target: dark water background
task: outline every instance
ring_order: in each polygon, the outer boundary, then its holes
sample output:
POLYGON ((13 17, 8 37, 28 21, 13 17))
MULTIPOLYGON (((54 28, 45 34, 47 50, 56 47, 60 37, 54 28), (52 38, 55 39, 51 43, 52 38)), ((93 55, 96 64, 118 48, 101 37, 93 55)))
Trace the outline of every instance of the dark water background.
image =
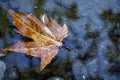
POLYGON ((14 44, 18 41, 23 40, 28 40, 28 39, 16 33, 15 34, 15 29, 11 22, 12 22, 10 15, 7 14, 5 10, 9 8, 19 12, 26 13, 34 13, 38 18, 40 14, 45 14, 49 17, 51 17, 55 19, 59 24, 63 25, 64 23, 67 24, 69 31, 68 36, 67 38, 63 40, 63 43, 67 48, 62 47, 59 52, 58 54, 48 66, 42 71, 39 70, 40 63, 40 59, 35 57, 28 56, 24 54, 20 53, 12 52, 6 52, 6 56, 2 57, 0 57, 0 80, 120 80, 120 0, 0 0, 0 47, 1 49, 9 46, 14 44))

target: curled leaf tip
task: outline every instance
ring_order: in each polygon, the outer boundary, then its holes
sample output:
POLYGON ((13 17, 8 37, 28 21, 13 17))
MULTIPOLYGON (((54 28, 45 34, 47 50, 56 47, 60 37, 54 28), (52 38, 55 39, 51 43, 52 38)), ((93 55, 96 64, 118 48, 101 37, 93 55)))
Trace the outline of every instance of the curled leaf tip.
POLYGON ((12 15, 13 15, 14 11, 9 9, 7 12, 12 15))

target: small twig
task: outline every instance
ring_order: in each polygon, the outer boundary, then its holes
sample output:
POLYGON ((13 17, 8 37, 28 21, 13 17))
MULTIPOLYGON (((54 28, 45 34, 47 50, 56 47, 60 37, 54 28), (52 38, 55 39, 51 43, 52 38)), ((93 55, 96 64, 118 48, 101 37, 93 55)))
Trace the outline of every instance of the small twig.
POLYGON ((74 50, 72 48, 63 44, 62 47, 68 50, 69 51, 74 50))

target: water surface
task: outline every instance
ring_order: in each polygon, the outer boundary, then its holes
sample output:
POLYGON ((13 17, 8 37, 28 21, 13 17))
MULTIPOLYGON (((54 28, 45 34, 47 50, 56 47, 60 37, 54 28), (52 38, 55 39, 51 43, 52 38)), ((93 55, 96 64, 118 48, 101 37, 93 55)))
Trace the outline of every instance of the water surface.
POLYGON ((95 0, 42 0, 8 0, 10 1, 4 0, 0 0, 0 4, 2 4, 0 11, 0 48, 3 48, 16 43, 17 41, 22 40, 29 40, 22 36, 15 33, 15 29, 11 22, 12 22, 10 16, 11 15, 6 14, 5 9, 9 8, 19 12, 26 13, 33 13, 39 18, 39 14, 44 14, 55 19, 59 24, 63 25, 64 23, 67 24, 69 30, 67 38, 63 40, 63 43, 67 48, 62 47, 59 52, 58 54, 48 66, 41 72, 39 70, 39 65, 40 59, 33 57, 27 56, 21 53, 12 52, 8 52, 6 56, 1 58, 1 61, 5 62, 7 68, 4 74, 3 80, 9 80, 7 79, 14 80, 14 79, 21 80, 55 80, 102 80, 120 80, 120 69, 119 71, 120 65, 120 1, 118 0, 99 0, 101 1, 95 0), (24 62, 21 60, 23 58, 24 62))

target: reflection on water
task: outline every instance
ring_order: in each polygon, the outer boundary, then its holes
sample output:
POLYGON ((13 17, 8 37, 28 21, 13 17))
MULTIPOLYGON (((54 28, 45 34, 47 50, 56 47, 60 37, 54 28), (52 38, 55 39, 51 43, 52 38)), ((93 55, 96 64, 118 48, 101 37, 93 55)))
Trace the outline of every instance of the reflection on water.
POLYGON ((51 64, 49 64, 41 73, 38 68, 40 60, 37 58, 24 55, 24 54, 12 52, 7 52, 10 53, 3 58, 0 58, 2 60, 6 63, 7 68, 4 75, 4 80, 6 80, 10 78, 10 80, 16 79, 43 80, 47 80, 45 79, 52 80, 50 79, 55 80, 57 79, 62 80, 98 80, 102 79, 107 80, 119 80, 120 78, 120 69, 119 71, 120 65, 120 4, 119 6, 120 2, 119 0, 108 1, 110 0, 90 0, 92 1, 84 0, 31 0, 16 0, 18 1, 12 0, 7 1, 2 0, 0 3, 1 5, 1 2, 3 6, 1 6, 0 13, 0 48, 3 48, 16 42, 20 40, 24 40, 22 36, 19 35, 14 32, 16 29, 12 26, 10 21, 8 22, 8 16, 10 20, 10 17, 8 14, 6 17, 6 13, 4 10, 5 5, 10 8, 20 12, 26 12, 28 13, 33 12, 38 18, 41 14, 45 14, 49 17, 56 19, 62 26, 65 22, 68 26, 69 31, 68 36, 63 42, 65 47, 69 48, 67 49, 63 47, 59 52, 57 56, 53 60, 51 64), (21 59, 24 59, 24 62, 21 61, 21 59))

